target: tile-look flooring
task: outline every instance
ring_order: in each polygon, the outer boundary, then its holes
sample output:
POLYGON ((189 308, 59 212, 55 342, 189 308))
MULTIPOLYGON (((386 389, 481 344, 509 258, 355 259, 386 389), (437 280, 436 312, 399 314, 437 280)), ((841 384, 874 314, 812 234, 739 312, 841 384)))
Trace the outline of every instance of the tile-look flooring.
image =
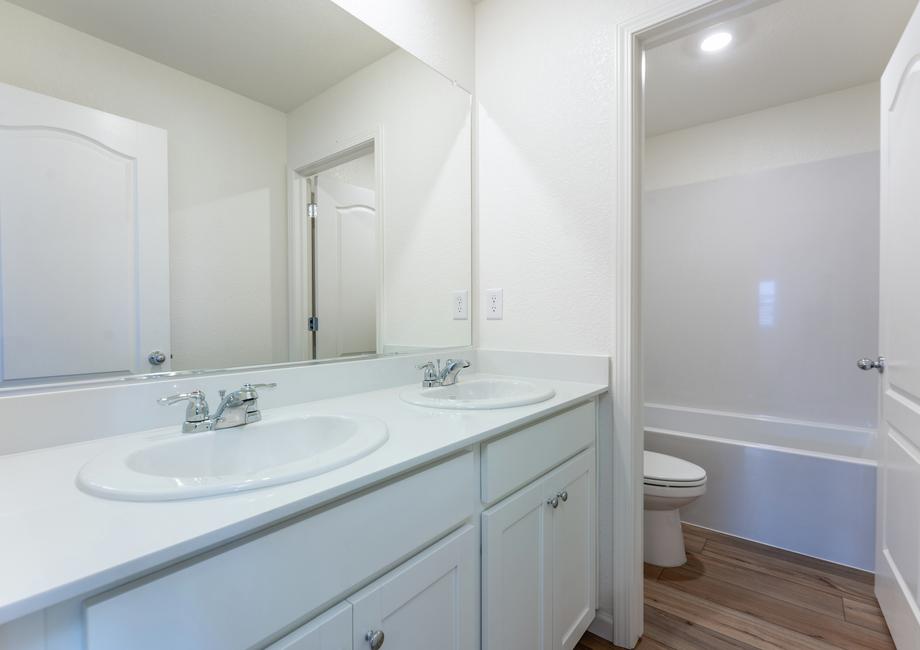
MULTIPOLYGON (((684 525, 688 564, 678 568, 645 567, 645 634, 637 647, 641 650, 720 650, 730 648, 751 649, 894 649, 893 644, 873 593, 873 578, 871 574, 699 528, 684 525)), ((587 633, 575 650, 611 650, 616 646, 587 633)))

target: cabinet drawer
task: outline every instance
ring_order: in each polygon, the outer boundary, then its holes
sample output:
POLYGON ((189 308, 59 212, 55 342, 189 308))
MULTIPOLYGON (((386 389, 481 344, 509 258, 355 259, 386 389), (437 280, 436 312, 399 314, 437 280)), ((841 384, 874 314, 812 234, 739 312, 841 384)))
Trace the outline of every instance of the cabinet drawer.
POLYGON ((469 490, 474 471, 472 453, 465 454, 223 550, 92 599, 85 607, 87 650, 183 650, 229 650, 252 647, 316 613, 364 581, 430 543, 471 516, 473 502, 469 490))
POLYGON ((490 504, 507 495, 594 443, 596 435, 596 406, 591 401, 482 445, 481 495, 483 503, 490 504))

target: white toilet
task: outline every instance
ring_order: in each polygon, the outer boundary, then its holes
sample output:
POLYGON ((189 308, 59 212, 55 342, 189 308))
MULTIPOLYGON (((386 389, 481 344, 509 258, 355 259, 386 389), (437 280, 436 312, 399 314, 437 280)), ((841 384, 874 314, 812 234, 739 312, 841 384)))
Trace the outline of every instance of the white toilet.
POLYGON ((658 566, 671 567, 683 565, 687 560, 685 552, 679 509, 705 494, 707 475, 704 469, 690 462, 660 453, 644 451, 644 558, 646 563, 658 566))

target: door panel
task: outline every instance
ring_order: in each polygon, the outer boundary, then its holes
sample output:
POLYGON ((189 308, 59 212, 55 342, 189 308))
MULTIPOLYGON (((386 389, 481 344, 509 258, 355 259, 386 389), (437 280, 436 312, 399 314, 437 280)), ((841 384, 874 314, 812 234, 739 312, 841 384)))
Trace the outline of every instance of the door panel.
POLYGON ((165 370, 170 365, 150 366, 146 357, 153 349, 169 352, 168 242, 165 132, 149 126, 0 83, 0 374, 0 381, 165 370))
POLYGON ((484 512, 482 516, 483 556, 482 590, 483 650, 550 650, 552 646, 552 582, 550 544, 550 507, 546 502, 546 488, 543 480, 539 480, 484 512))
POLYGON ((474 650, 476 644, 475 621, 476 595, 475 586, 476 530, 471 526, 467 526, 420 554, 358 594, 349 599, 353 606, 353 642, 355 648, 369 648, 368 633, 378 631, 383 633, 383 648, 396 649, 437 648, 445 650, 474 650))
POLYGON ((316 269, 317 316, 320 320, 320 330, 316 333, 318 359, 377 352, 377 297, 379 285, 379 256, 378 227, 374 191, 341 181, 330 172, 325 172, 317 178, 316 269))
POLYGON ((883 374, 878 473, 879 477, 877 528, 876 593, 893 637, 899 649, 920 649, 920 492, 920 313, 920 218, 920 109, 920 13, 915 12, 884 73, 881 85, 881 267, 880 351, 889 361, 883 374))
POLYGON ((562 494, 552 516, 553 596, 553 650, 573 650, 594 618, 596 606, 595 566, 596 558, 594 525, 596 512, 594 501, 595 471, 595 455, 592 447, 550 474, 546 480, 550 498, 562 494))

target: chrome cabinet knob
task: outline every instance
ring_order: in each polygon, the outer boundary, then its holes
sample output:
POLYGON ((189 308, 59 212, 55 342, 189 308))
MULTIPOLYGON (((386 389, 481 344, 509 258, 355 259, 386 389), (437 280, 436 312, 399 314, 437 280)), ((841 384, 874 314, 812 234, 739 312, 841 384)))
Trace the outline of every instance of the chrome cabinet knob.
POLYGON ((568 499, 568 494, 566 490, 562 490, 556 495, 565 503, 568 499))
POLYGON ((553 496, 555 497, 548 498, 546 502, 547 504, 552 506, 554 509, 558 507, 559 503, 559 497, 557 496, 553 496))
POLYGON ((162 365, 167 359, 166 354, 159 350, 155 350, 150 352, 148 356, 148 362, 152 365, 162 365))
POLYGON ((880 373, 884 372, 886 365, 886 358, 880 355, 877 359, 863 358, 858 360, 857 363, 858 368, 865 371, 876 369, 880 373))
POLYGON ((383 646, 385 637, 383 630, 371 630, 366 635, 366 639, 371 649, 372 650, 379 650, 383 646))

